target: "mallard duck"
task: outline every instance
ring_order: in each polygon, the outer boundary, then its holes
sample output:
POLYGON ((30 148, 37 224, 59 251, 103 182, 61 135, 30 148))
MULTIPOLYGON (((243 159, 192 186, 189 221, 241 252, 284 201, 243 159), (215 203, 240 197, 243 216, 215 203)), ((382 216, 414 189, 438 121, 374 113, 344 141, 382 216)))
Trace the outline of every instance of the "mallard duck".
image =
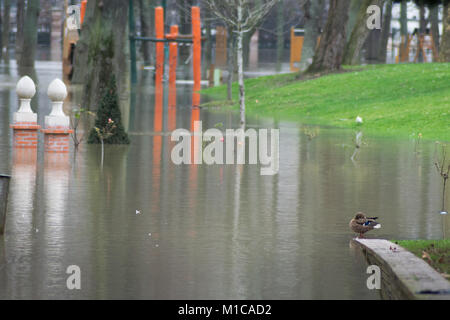
POLYGON ((370 218, 366 217, 365 214, 361 213, 356 214, 355 218, 351 220, 349 225, 352 231, 356 232, 354 233, 359 233, 359 238, 364 238, 364 234, 374 229, 379 229, 381 228, 381 224, 380 224, 375 220, 378 220, 378 217, 370 218))

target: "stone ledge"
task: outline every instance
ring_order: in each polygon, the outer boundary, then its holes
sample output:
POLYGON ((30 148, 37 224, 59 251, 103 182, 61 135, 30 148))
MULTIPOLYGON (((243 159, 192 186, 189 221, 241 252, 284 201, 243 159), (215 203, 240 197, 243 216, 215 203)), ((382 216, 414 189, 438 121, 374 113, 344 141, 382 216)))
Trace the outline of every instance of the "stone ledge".
POLYGON ((15 130, 37 130, 41 129, 41 126, 34 123, 18 123, 16 124, 9 125, 11 126, 9 127, 15 130))
POLYGON ((45 134, 63 135, 68 135, 73 133, 74 131, 70 129, 41 129, 41 132, 45 134))
POLYGON ((450 283, 435 270, 424 261, 405 249, 387 240, 371 239, 355 239, 351 241, 361 248, 366 257, 367 261, 371 264, 378 265, 382 271, 382 296, 388 297, 392 299, 427 299, 450 300, 450 283), (393 251, 391 248, 397 248, 393 251))

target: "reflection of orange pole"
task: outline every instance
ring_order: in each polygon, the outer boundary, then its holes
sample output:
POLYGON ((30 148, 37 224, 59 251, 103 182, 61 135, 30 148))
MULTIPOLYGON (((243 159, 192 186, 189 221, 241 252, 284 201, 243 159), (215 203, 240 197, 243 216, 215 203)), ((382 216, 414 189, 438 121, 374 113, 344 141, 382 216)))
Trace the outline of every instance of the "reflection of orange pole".
MULTIPOLYGON (((163 82, 164 68, 164 42, 156 42, 156 60, 155 83, 157 84, 163 82)), ((164 31, 164 9, 161 7, 155 7, 155 28, 156 38, 162 40, 165 38, 164 31)))
POLYGON ((84 21, 85 13, 86 12, 87 0, 83 0, 81 3, 80 14, 80 25, 82 25, 84 21))
POLYGON ((155 100, 154 121, 154 132, 158 132, 157 133, 162 131, 163 117, 163 89, 161 85, 157 85, 155 89, 155 100))
POLYGON ((192 109, 191 120, 191 131, 192 135, 191 140, 191 163, 193 164, 197 164, 201 161, 201 157, 200 148, 202 148, 202 143, 200 135, 202 131, 201 132, 202 129, 196 125, 200 120, 200 109, 198 108, 194 108, 192 109))
POLYGON ((152 188, 153 192, 152 199, 155 199, 153 205, 159 212, 160 200, 161 176, 162 152, 162 148, 163 138, 161 134, 163 127, 163 92, 161 84, 157 84, 155 91, 154 125, 153 149, 152 166, 152 188))
POLYGON ((197 92, 201 90, 201 52, 202 48, 201 39, 201 28, 200 7, 192 7, 191 11, 192 21, 193 48, 193 65, 194 85, 193 92, 194 90, 193 101, 193 106, 200 106, 200 96, 197 92))

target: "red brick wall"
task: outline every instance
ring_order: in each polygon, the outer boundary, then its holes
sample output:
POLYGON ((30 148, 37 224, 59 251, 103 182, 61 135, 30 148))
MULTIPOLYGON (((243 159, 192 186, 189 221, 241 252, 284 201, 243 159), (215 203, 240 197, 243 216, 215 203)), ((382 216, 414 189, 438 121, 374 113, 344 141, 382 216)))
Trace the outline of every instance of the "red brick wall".
POLYGON ((18 123, 11 126, 14 131, 14 148, 31 149, 37 149, 38 143, 38 131, 40 127, 35 124, 37 123, 18 123))
POLYGON ((56 134, 46 133, 45 136, 45 152, 56 153, 68 153, 70 150, 70 138, 68 134, 56 134))

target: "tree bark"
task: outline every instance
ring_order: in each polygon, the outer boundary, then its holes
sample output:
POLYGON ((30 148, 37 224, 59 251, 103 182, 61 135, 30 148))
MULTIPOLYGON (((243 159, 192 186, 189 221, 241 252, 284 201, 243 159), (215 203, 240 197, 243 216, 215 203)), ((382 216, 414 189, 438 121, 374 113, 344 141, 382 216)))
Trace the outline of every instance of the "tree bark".
POLYGON ((35 69, 35 62, 37 42, 37 36, 38 20, 40 8, 39 0, 28 0, 27 4, 26 13, 26 17, 24 21, 23 36, 23 42, 22 46, 23 52, 26 52, 26 54, 21 54, 18 63, 20 76, 29 75, 37 84, 37 77, 35 69))
MULTIPOLYGON (((151 4, 149 0, 139 0, 139 13, 141 25, 141 32, 142 36, 147 37, 152 37, 152 29, 151 25, 152 17, 151 13, 152 9, 151 4)), ((151 50, 151 43, 146 41, 142 42, 141 50, 145 65, 150 65, 152 61, 151 62, 152 57, 151 50)))
POLYGON ((379 54, 378 61, 383 64, 387 62, 387 46, 390 34, 392 17, 392 0, 387 0, 382 24, 382 28, 381 41, 379 49, 379 54))
POLYGON ((418 49, 419 53, 418 60, 419 63, 423 63, 425 58, 423 54, 423 44, 422 40, 424 39, 426 31, 427 21, 425 15, 425 5, 422 0, 419 7, 420 14, 419 31, 419 35, 418 35, 421 40, 418 43, 418 49))
POLYGON ((429 14, 431 26, 431 33, 435 47, 436 51, 435 55, 438 56, 440 41, 439 20, 439 5, 434 5, 429 8, 430 12, 429 14))
POLYGON ((18 0, 17 3, 16 22, 17 26, 17 30, 15 38, 15 57, 16 61, 20 61, 20 56, 23 50, 22 48, 23 46, 23 28, 24 24, 25 6, 25 0, 18 0))
POLYGON ((2 52, 1 54, 5 64, 9 64, 9 46, 10 24, 10 15, 11 1, 9 0, 4 0, 3 15, 3 20, 2 41, 2 52))
POLYGON ((351 32, 354 28, 357 21, 358 15, 360 11, 361 5, 362 4, 361 0, 351 0, 351 2, 349 12, 349 19, 347 25, 347 41, 349 41, 350 40, 351 32))
POLYGON ((444 7, 443 16, 443 33, 440 46, 440 61, 443 62, 450 62, 450 2, 447 2, 444 7))
POLYGON ((228 37, 227 63, 228 69, 227 90, 227 97, 229 101, 233 101, 232 91, 232 87, 234 71, 235 68, 234 63, 235 59, 234 58, 234 39, 235 39, 232 27, 228 27, 227 29, 228 37))
POLYGON ((360 53, 368 36, 371 31, 367 26, 367 17, 368 19, 367 8, 371 5, 376 5, 380 7, 384 4, 384 0, 364 0, 361 6, 356 23, 351 34, 350 39, 346 46, 345 51, 344 57, 343 64, 350 65, 356 65, 360 63, 360 53))
POLYGON ((211 14, 209 9, 206 9, 205 15, 206 17, 206 22, 205 20, 206 28, 206 39, 205 54, 204 73, 204 77, 207 78, 207 73, 206 75, 207 70, 211 70, 212 58, 213 44, 211 32, 212 31, 211 22, 211 14))
POLYGON ((74 74, 71 82, 81 85, 83 90, 82 97, 82 105, 88 110, 96 110, 111 76, 115 75, 123 123, 126 131, 128 127, 130 101, 129 100, 130 81, 129 50, 129 35, 128 20, 129 2, 121 0, 90 0, 88 2, 85 19, 79 40, 76 47, 74 59, 74 74))
POLYGON ((284 49, 284 16, 284 7, 282 2, 277 3, 277 54, 276 69, 279 73, 282 69, 282 65, 284 49))
POLYGON ((237 33, 237 59, 238 71, 239 93, 240 115, 240 124, 243 129, 246 121, 245 114, 245 95, 244 72, 244 66, 243 47, 244 33, 241 25, 243 14, 243 8, 240 4, 237 9, 238 19, 237 21, 239 21, 237 33))
POLYGON ((348 20, 348 11, 350 3, 350 0, 330 0, 330 7, 327 22, 319 45, 314 56, 313 62, 307 72, 333 71, 341 69, 341 67, 346 39, 346 27, 348 20))
POLYGON ((320 30, 323 10, 325 9, 325 0, 308 0, 305 4, 305 35, 302 52, 302 57, 300 65, 300 70, 303 71, 311 64, 317 44, 318 38, 320 34, 320 30))
POLYGON ((400 21, 400 29, 401 37, 400 54, 401 62, 407 62, 409 59, 409 57, 404 57, 406 56, 406 52, 408 39, 408 26, 407 5, 407 0, 402 0, 401 4, 400 21), (407 59, 402 59, 402 58, 406 58, 407 59))

